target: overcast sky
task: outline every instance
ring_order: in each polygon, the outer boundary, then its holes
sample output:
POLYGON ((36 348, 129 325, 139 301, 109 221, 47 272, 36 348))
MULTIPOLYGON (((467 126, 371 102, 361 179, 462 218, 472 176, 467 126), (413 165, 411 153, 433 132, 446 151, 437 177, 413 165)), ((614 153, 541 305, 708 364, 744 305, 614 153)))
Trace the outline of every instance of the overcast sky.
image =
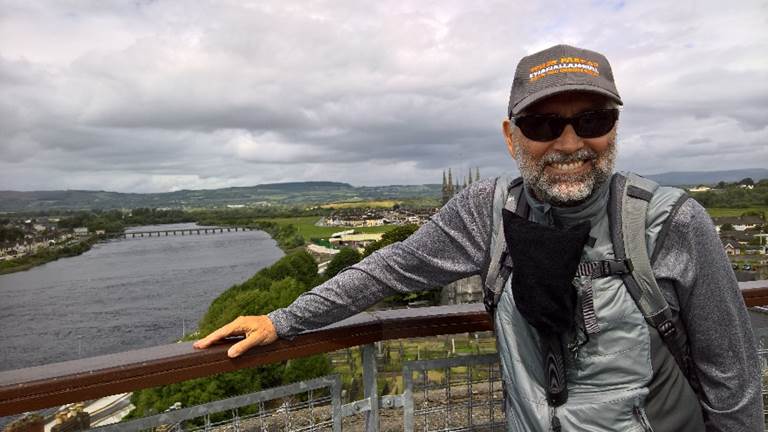
POLYGON ((624 104, 619 131, 619 168, 648 174, 669 171, 768 167, 768 2, 761 1, 580 1, 567 2, 396 1, 206 1, 0 0, 0 189, 26 190, 79 189, 149 192, 251 185, 268 182, 331 180, 363 185, 440 183, 443 168, 465 173, 469 167, 480 166, 482 177, 517 171, 507 153, 500 132, 515 66, 520 57, 561 42, 601 51, 610 59, 624 104))

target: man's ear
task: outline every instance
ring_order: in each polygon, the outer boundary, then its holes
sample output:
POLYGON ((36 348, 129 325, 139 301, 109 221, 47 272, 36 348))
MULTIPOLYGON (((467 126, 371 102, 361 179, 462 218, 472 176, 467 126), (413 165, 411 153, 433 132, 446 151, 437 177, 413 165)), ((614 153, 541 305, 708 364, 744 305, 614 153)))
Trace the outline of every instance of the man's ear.
POLYGON ((506 145, 509 152, 512 158, 516 160, 515 144, 514 140, 512 136, 514 126, 511 123, 509 119, 505 119, 502 123, 502 130, 506 145))

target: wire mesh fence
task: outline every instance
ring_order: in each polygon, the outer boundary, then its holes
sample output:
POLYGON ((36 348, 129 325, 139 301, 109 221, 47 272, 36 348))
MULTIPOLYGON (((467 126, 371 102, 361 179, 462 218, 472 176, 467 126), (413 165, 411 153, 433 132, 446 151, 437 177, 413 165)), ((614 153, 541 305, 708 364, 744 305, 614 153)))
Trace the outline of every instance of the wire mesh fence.
POLYGON ((486 354, 434 360, 413 361, 405 363, 403 372, 405 384, 404 417, 404 430, 409 431, 479 431, 504 430, 503 392, 497 354, 486 354))
POLYGON ((403 361, 399 372, 389 371, 377 372, 382 363, 381 348, 369 345, 360 347, 358 368, 363 378, 358 384, 364 391, 356 393, 343 388, 340 375, 332 375, 190 407, 173 409, 157 415, 94 429, 101 431, 127 431, 148 430, 160 432, 207 431, 235 432, 248 431, 270 432, 277 431, 339 431, 344 430, 403 431, 487 431, 504 429, 501 379, 497 354, 463 355, 449 358, 403 361), (393 374, 399 375, 401 386, 395 388, 395 394, 387 394, 393 374))
POLYGON ((768 328, 754 328, 758 349, 758 354, 761 360, 762 372, 761 377, 765 424, 765 430, 768 431, 768 328))
MULTIPOLYGON (((477 354, 419 360, 407 360, 404 354, 398 354, 400 371, 386 367, 386 347, 368 345, 359 347, 359 354, 347 349, 336 355, 364 378, 352 380, 359 389, 345 388, 340 375, 332 375, 186 408, 177 409, 140 419, 93 429, 100 431, 130 431, 145 430, 161 432, 204 431, 238 432, 245 431, 271 432, 276 431, 351 431, 368 430, 385 432, 394 431, 419 432, 505 431, 504 396, 498 355, 494 353, 477 354), (394 392, 386 392, 393 385, 394 392)), ((764 404, 768 408, 768 327, 755 330, 762 367, 762 389, 764 404)), ((766 430, 768 430, 768 410, 766 410, 766 430)))
POLYGON ((301 432, 308 431, 341 431, 341 381, 338 375, 331 375, 207 403, 187 408, 182 408, 135 420, 92 429, 98 431, 151 431, 160 432, 205 431, 229 432, 254 431, 264 432, 283 431, 301 432))

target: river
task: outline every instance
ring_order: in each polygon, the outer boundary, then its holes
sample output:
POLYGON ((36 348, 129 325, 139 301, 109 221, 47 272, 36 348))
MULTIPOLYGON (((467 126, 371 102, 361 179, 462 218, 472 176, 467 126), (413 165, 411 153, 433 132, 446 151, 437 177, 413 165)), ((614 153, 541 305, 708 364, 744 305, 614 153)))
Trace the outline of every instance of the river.
MULTIPOLYGON (((113 240, 97 244, 89 251, 79 256, 60 259, 26 271, 0 276, 0 370, 8 370, 112 353, 170 343, 193 330, 213 299, 231 285, 242 282, 259 270, 280 258, 284 254, 266 233, 258 231, 214 234, 160 237, 113 240)), ((169 225, 136 227, 137 231, 190 228, 196 224, 173 224, 169 225)))

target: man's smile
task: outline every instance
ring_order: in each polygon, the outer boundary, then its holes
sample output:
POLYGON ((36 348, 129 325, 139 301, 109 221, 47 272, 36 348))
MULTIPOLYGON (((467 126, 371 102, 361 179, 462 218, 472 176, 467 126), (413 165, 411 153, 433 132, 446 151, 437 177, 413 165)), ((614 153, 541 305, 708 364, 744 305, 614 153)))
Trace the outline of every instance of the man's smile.
POLYGON ((547 165, 546 169, 549 173, 554 175, 567 174, 571 175, 574 174, 581 174, 591 170, 593 165, 592 160, 578 160, 574 161, 559 163, 552 163, 547 165))

